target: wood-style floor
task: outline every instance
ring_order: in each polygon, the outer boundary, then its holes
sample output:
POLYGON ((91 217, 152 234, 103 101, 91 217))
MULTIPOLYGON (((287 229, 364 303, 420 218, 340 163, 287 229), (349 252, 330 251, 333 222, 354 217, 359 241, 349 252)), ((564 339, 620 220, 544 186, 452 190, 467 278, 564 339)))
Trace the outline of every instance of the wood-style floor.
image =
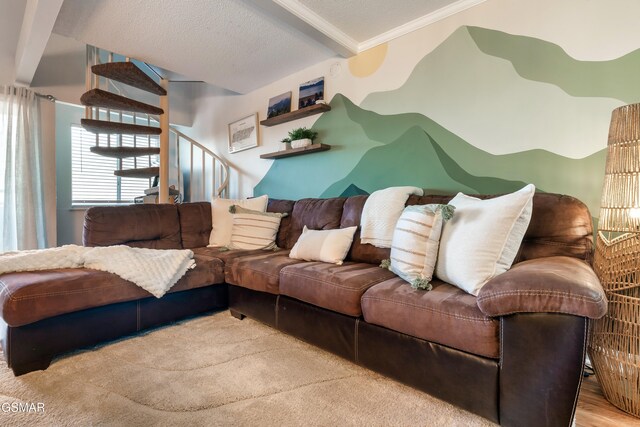
POLYGON ((583 380, 576 413, 576 427, 607 427, 640 426, 640 419, 632 416, 620 410, 607 401, 604 396, 595 376, 593 375, 583 380))

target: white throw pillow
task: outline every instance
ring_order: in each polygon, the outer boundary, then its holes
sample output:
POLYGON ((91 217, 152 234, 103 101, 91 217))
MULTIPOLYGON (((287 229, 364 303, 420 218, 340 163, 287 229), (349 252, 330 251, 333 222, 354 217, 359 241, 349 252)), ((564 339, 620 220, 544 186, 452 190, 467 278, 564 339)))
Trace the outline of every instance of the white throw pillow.
POLYGON ((341 265, 351 246, 354 234, 357 228, 356 226, 339 229, 325 230, 311 230, 304 226, 303 231, 298 240, 291 250, 289 256, 291 258, 309 261, 319 261, 341 265))
POLYGON ((450 219, 454 213, 454 207, 450 205, 434 204, 427 205, 408 206, 403 211, 396 224, 391 245, 390 260, 384 260, 380 266, 387 268, 400 277, 411 284, 413 288, 418 289, 431 290, 432 286, 430 282, 434 271, 438 254, 438 250, 441 233, 444 222, 450 219))
POLYGON ((231 212, 230 214, 229 209, 233 204, 244 208, 262 212, 266 211, 268 200, 268 196, 264 195, 256 198, 235 200, 231 199, 214 198, 211 203, 212 209, 212 228, 208 247, 228 246, 230 242, 233 222, 231 212))
POLYGON ((517 192, 490 199, 482 200, 459 193, 448 203, 456 207, 454 218, 444 225, 441 237, 436 272, 437 277, 473 295, 477 295, 480 289, 492 278, 508 270, 514 261, 531 218, 533 198, 535 191, 534 185, 530 184, 517 192))
POLYGON ((288 216, 286 213, 276 213, 256 211, 243 208, 236 205, 232 205, 229 210, 232 215, 233 221, 232 231, 229 245, 227 247, 230 249, 243 249, 247 250, 264 249, 272 249, 276 247, 276 238, 282 217, 288 216))

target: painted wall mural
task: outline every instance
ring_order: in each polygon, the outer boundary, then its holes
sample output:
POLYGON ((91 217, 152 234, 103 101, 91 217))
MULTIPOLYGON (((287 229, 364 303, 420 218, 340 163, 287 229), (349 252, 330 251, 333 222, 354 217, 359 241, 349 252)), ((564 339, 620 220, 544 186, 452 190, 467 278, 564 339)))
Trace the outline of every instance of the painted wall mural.
MULTIPOLYGON (((367 193, 393 185, 415 185, 433 192, 501 193, 515 190, 530 182, 542 191, 569 194, 579 198, 597 215, 604 169, 607 128, 611 111, 620 105, 640 101, 640 83, 636 77, 640 67, 640 50, 606 61, 578 61, 569 56, 561 47, 543 40, 477 27, 463 26, 454 31, 445 41, 419 61, 404 84, 393 90, 371 93, 357 106, 342 94, 335 95, 330 103, 332 110, 322 115, 313 125, 323 143, 332 145, 331 151, 275 161, 254 190, 255 195, 268 194, 274 198, 332 197, 367 193)), ((360 64, 354 64, 355 76, 364 76, 371 72, 360 64)), ((384 60, 385 48, 371 54, 377 64, 384 60)))

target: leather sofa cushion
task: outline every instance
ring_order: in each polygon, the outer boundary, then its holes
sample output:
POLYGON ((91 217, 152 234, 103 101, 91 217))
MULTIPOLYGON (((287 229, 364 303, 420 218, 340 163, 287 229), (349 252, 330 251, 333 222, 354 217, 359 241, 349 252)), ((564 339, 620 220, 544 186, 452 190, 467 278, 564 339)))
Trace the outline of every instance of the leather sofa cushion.
POLYGON ((304 262, 294 259, 288 257, 289 251, 285 250, 275 251, 270 251, 257 255, 239 256, 227 261, 225 265, 225 277, 227 283, 254 290, 279 295, 279 281, 280 271, 286 266, 304 262))
POLYGON ((243 256, 259 255, 266 253, 271 253, 271 251, 267 252, 263 249, 247 250, 226 250, 220 251, 220 248, 216 247, 201 247, 199 248, 193 248, 192 250, 195 254, 206 257, 210 258, 214 258, 223 262, 223 266, 228 262, 235 258, 243 256))
POLYGON ((280 274, 280 293, 317 306, 351 316, 362 316, 361 298, 365 291, 376 284, 394 277, 394 273, 371 264, 350 262, 339 265, 317 262, 308 262, 284 267, 280 274))
POLYGON ((181 239, 182 247, 186 249, 205 247, 209 244, 209 239, 212 227, 211 203, 207 202, 197 202, 195 203, 189 203, 177 204, 180 227, 181 239))
POLYGON ((84 220, 83 239, 84 246, 97 246, 124 245, 157 249, 182 249, 180 234, 180 226, 177 207, 173 205, 165 204, 163 205, 139 205, 92 207, 86 211, 84 220))
POLYGON ((379 265, 383 259, 388 259, 390 255, 390 249, 386 248, 379 248, 370 244, 365 244, 361 243, 361 219, 363 208, 368 196, 361 195, 350 197, 346 200, 343 207, 343 212, 340 225, 340 229, 352 226, 358 226, 351 248, 346 258, 349 261, 362 262, 379 265))
MULTIPOLYGON (((136 285, 113 274, 90 269, 58 269, 41 271, 10 273, 0 276, 0 316, 10 326, 21 326, 54 316, 110 304, 152 297, 149 293, 136 285)), ((195 254, 196 267, 188 272, 170 289, 169 293, 187 290, 224 282, 223 265, 220 260, 202 256, 195 254)))
POLYGON ((515 263, 531 259, 556 256, 567 256, 584 260, 591 264, 593 253, 593 224, 591 215, 586 205, 574 197, 563 195, 543 193, 536 193, 533 200, 533 208, 532 217, 515 263))
POLYGON ((293 247, 302 233, 304 225, 313 230, 322 230, 335 229, 340 227, 341 220, 345 198, 331 198, 329 199, 303 199, 296 202, 293 208, 289 225, 287 244, 285 248, 290 249, 293 247))
POLYGON ((291 249, 287 247, 289 231, 291 226, 291 216, 295 203, 294 201, 288 200, 269 199, 267 207, 267 212, 282 213, 286 213, 289 215, 282 218, 276 239, 276 245, 280 248, 291 249))
POLYGON ((453 286, 438 280, 432 281, 433 289, 427 292, 413 289, 406 282, 399 278, 394 278, 373 286, 365 292, 362 298, 362 309, 365 321, 412 336, 420 338, 474 354, 492 358, 500 358, 499 334, 499 321, 484 315, 477 306, 476 298, 453 286))

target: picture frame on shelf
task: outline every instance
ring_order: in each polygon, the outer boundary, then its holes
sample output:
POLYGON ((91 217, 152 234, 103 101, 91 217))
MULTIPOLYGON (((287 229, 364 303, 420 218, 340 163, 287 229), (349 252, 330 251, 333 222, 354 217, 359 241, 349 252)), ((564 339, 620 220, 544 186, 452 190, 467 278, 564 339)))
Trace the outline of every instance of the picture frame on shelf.
POLYGON ((267 114, 267 119, 291 112, 291 107, 292 93, 293 92, 289 91, 269 99, 267 114))
POLYGON ((258 114, 257 112, 228 124, 229 138, 229 153, 234 153, 256 147, 258 146, 258 114))
POLYGON ((319 101, 324 102, 324 77, 321 77, 302 83, 299 88, 299 93, 298 108, 300 109, 314 105, 319 101))

